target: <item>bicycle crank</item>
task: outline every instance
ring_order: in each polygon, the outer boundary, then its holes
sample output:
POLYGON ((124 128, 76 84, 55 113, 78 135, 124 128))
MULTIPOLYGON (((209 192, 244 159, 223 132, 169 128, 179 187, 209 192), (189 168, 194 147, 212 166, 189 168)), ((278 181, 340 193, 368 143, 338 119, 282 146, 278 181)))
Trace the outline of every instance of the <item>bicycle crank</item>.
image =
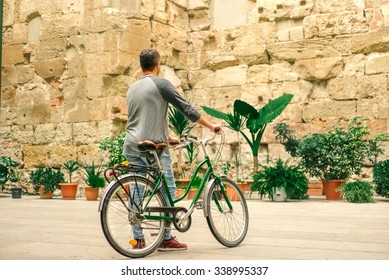
POLYGON ((190 228, 192 221, 191 215, 190 215, 185 218, 187 211, 188 213, 187 209, 181 209, 174 212, 173 217, 173 223, 175 228, 180 232, 186 232, 190 228))

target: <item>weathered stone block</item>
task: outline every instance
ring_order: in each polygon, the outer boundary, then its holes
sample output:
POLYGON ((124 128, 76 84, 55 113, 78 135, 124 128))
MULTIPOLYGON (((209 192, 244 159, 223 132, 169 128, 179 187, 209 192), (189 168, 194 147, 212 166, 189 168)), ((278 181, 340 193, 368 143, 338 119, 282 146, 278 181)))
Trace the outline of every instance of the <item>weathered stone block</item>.
POLYGON ((367 54, 375 52, 389 52, 389 35, 388 28, 378 29, 378 30, 361 34, 357 34, 351 37, 350 46, 351 52, 355 54, 362 53, 367 54))
POLYGON ((389 73, 389 53, 373 53, 368 56, 366 62, 366 74, 368 75, 372 74, 389 73))
POLYGON ((22 66, 16 65, 18 66, 3 66, 2 73, 2 86, 12 86, 16 84, 24 84, 33 79, 34 75, 33 69, 29 66, 25 65, 20 65, 22 66))
POLYGON ((378 75, 364 76, 349 77, 337 78, 329 80, 327 89, 331 98, 338 100, 345 100, 354 99, 369 98, 378 96, 383 93, 386 92, 387 80, 386 76, 382 74, 378 75))
POLYGON ((3 25, 4 27, 11 26, 15 21, 15 0, 5 0, 2 8, 3 10, 3 25))
POLYGON ((67 100, 69 101, 65 101, 64 108, 64 121, 70 123, 82 122, 86 122, 91 120, 91 111, 89 110, 93 110, 93 104, 90 102, 83 100, 67 100))
POLYGON ((58 145, 68 146, 72 144, 73 140, 73 125, 69 123, 58 123, 56 127, 55 135, 54 140, 53 142, 58 145))
POLYGON ((70 160, 76 160, 78 159, 77 152, 77 147, 75 146, 54 145, 49 147, 50 159, 50 163, 54 166, 58 166, 58 167, 62 166, 62 164, 69 161, 70 160))
POLYGON ((284 82, 280 88, 275 92, 278 97, 279 94, 279 96, 285 93, 290 93, 294 95, 291 101, 291 103, 299 103, 307 101, 313 90, 314 85, 310 82, 302 80, 298 80, 300 81, 288 81, 284 82))
POLYGON ((245 101, 253 106, 258 109, 263 106, 264 102, 268 102, 272 97, 272 92, 269 84, 265 83, 261 84, 251 85, 246 85, 242 86, 241 93, 241 100, 245 101))
POLYGON ((2 61, 3 65, 8 65, 6 66, 23 63, 24 62, 23 49, 23 45, 13 45, 11 46, 3 46, 2 51, 2 55, 3 59, 2 61))
POLYGON ((119 46, 120 50, 128 52, 132 54, 140 55, 138 54, 144 49, 150 47, 150 43, 151 43, 150 39, 147 35, 149 34, 147 33, 142 35, 138 35, 133 33, 126 32, 121 35, 119 46))
POLYGON ((47 124, 37 124, 34 133, 34 135, 32 144, 36 145, 40 145, 49 144, 54 141, 53 140, 56 133, 54 124, 47 123, 47 124))
POLYGON ((25 23, 15 23, 13 26, 13 43, 16 44, 26 44, 28 39, 28 32, 27 27, 25 23))
POLYGON ((16 125, 11 127, 12 135, 12 137, 13 139, 21 144, 31 144, 33 141, 34 130, 34 126, 32 125, 16 125))
POLYGON ((361 54, 358 54, 354 56, 349 56, 344 59, 345 64, 344 71, 338 76, 361 76, 365 74, 365 63, 366 59, 365 55, 361 54))
POLYGON ((298 73, 301 78, 309 81, 320 80, 327 80, 335 77, 339 75, 343 70, 343 61, 341 57, 332 57, 328 58, 323 58, 307 59, 297 60, 293 66, 293 70, 298 73))
POLYGON ((235 47, 233 51, 233 53, 239 60, 242 64, 252 65, 269 63, 268 62, 268 58, 266 50, 266 45, 262 44, 264 45, 255 45, 244 47, 235 47))
POLYGON ((63 58, 55 58, 55 59, 36 61, 34 67, 35 65, 35 72, 41 77, 46 80, 50 81, 54 79, 58 79, 62 76, 67 64, 67 61, 63 58))
POLYGON ((140 57, 139 56, 139 55, 136 56, 132 54, 126 52, 120 51, 112 51, 107 53, 107 58, 108 66, 105 72, 106 74, 115 75, 121 75, 125 73, 129 68, 130 70, 131 63, 132 61, 136 61, 136 58, 140 57))
POLYGON ((305 38, 322 37, 356 33, 361 33, 369 31, 369 26, 364 16, 362 11, 344 11, 336 13, 322 14, 309 16, 304 18, 303 24, 305 31, 305 38))
POLYGON ((206 30, 210 27, 211 23, 210 19, 209 18, 209 14, 208 10, 204 9, 200 10, 191 10, 188 12, 189 20, 189 26, 191 31, 195 31, 206 30))
POLYGON ((280 63, 275 63, 271 65, 269 73, 269 82, 273 82, 273 83, 277 82, 286 81, 298 81, 298 74, 292 71, 292 65, 291 65, 287 62, 282 62, 280 63))
POLYGON ((36 53, 36 58, 38 61, 42 60, 46 60, 55 59, 61 57, 65 57, 67 43, 66 38, 62 37, 52 36, 54 37, 48 38, 45 40, 41 41, 40 43, 36 45, 34 49, 36 53))
POLYGON ((95 141, 97 134, 97 124, 94 122, 81 122, 79 123, 74 123, 73 126, 73 133, 74 143, 76 146, 95 143, 95 141))
POLYGON ((50 149, 49 146, 45 145, 35 146, 28 145, 24 145, 23 144, 22 149, 24 156, 24 167, 28 169, 29 168, 33 168, 44 167, 48 165, 50 163, 49 158, 49 153, 50 149))
POLYGON ((311 122, 315 120, 324 120, 351 119, 356 116, 356 101, 324 101, 320 102, 312 102, 305 105, 302 109, 302 118, 304 122, 311 122))
POLYGON ((331 43, 327 40, 323 40, 313 39, 315 40, 292 41, 288 42, 274 43, 269 43, 267 49, 270 56, 280 60, 285 60, 289 62, 294 62, 295 60, 306 59, 310 59, 320 57, 340 57, 340 52, 328 43, 331 43))
POLYGON ((290 40, 300 40, 304 39, 304 30, 303 26, 297 26, 299 27, 294 27, 290 29, 289 28, 290 40))
POLYGON ((217 70, 215 74, 215 86, 219 87, 228 86, 242 85, 246 83, 247 75, 247 66, 241 65, 243 66, 236 66, 225 68, 226 69, 217 70))

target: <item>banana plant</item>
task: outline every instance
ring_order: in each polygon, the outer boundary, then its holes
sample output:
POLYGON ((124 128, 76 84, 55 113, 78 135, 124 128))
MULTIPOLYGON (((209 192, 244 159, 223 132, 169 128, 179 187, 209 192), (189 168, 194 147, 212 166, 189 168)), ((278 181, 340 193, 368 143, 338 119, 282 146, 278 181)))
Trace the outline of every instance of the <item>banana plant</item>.
POLYGON ((253 170, 255 174, 258 170, 258 154, 261 140, 267 124, 271 122, 282 113, 293 97, 294 96, 288 93, 270 101, 264 106, 261 109, 257 110, 251 105, 239 99, 235 100, 232 113, 224 113, 215 109, 210 108, 206 106, 202 106, 203 110, 208 114, 216 118, 222 119, 227 123, 227 127, 235 131, 239 132, 250 146, 253 158, 253 170))

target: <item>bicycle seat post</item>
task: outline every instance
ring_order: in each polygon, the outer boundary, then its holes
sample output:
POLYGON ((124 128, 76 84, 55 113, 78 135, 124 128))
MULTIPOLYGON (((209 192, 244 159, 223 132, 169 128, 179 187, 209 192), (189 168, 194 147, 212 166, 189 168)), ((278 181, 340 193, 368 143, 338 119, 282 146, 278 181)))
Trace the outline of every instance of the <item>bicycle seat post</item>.
POLYGON ((158 169, 162 172, 164 172, 163 168, 162 170, 162 165, 161 165, 158 155, 157 150, 150 150, 149 152, 153 155, 156 163, 157 163, 158 169))

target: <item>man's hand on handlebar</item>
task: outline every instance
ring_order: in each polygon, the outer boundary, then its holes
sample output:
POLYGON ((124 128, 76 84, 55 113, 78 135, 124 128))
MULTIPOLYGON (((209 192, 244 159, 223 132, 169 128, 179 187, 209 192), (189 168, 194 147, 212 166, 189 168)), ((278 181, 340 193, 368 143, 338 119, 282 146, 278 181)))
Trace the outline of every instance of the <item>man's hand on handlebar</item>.
POLYGON ((221 134, 222 130, 222 126, 219 124, 215 125, 213 125, 213 128, 211 130, 212 132, 218 134, 218 135, 221 134))
POLYGON ((170 136, 168 137, 169 145, 170 145, 174 147, 180 144, 180 139, 179 139, 175 137, 170 136))

